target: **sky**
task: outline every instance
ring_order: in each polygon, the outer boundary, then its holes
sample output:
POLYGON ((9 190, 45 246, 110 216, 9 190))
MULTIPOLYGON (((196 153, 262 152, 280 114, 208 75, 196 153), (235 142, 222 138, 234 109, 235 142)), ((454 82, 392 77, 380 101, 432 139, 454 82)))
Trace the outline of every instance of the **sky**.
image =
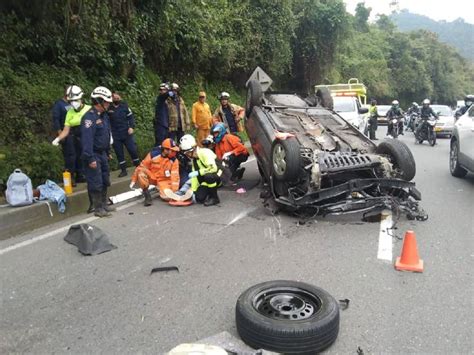
MULTIPOLYGON (((424 15, 438 21, 441 20, 452 21, 458 18, 462 18, 466 22, 474 24, 474 0, 399 0, 399 9, 407 9, 412 13, 424 15)), ((377 13, 390 15, 391 11, 389 4, 394 1, 388 0, 344 0, 347 10, 351 13, 353 13, 357 3, 361 2, 365 2, 365 6, 372 8, 371 16, 370 20, 374 20, 377 13)))

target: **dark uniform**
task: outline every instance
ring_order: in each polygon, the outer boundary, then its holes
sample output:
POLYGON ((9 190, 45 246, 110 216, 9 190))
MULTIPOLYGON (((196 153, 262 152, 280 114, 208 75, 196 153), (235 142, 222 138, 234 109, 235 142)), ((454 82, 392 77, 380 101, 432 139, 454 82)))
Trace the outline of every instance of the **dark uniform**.
POLYGON ((119 165, 122 171, 126 170, 126 164, 123 146, 125 146, 132 160, 133 166, 138 166, 140 162, 138 157, 137 148, 135 143, 133 133, 132 135, 128 134, 128 128, 135 128, 134 117, 126 102, 121 101, 116 107, 114 104, 110 105, 108 112, 113 140, 113 148, 117 157, 119 165))
MULTIPOLYGON (((391 120, 396 118, 398 119, 402 117, 403 117, 403 112, 400 108, 396 108, 392 107, 387 111, 386 115, 388 122, 387 130, 387 134, 385 135, 389 135, 391 131, 392 127, 392 125, 391 120)), ((398 123, 399 125, 399 134, 403 134, 403 120, 400 119, 398 123)))
POLYGON ((109 174, 108 157, 110 146, 110 127, 109 120, 106 114, 100 114, 94 107, 82 117, 81 123, 82 143, 82 156, 84 164, 86 178, 89 192, 101 192, 106 194, 107 188, 110 184, 109 174), (98 164, 96 168, 92 168, 88 165, 94 161, 98 164))
POLYGON ((416 130, 415 135, 418 136, 421 131, 424 127, 426 123, 426 122, 432 115, 434 118, 438 118, 438 116, 430 106, 427 107, 423 106, 422 107, 420 111, 420 122, 416 130))
MULTIPOLYGON (((76 170, 80 170, 76 163, 76 152, 74 144, 74 139, 72 135, 69 135, 61 141, 61 146, 64 159, 65 166, 65 170, 67 170, 73 174, 76 170)), ((52 110, 52 124, 54 132, 62 131, 64 128, 65 119, 67 111, 73 107, 67 102, 63 99, 58 99, 54 104, 52 110)))
POLYGON ((378 116, 379 118, 377 107, 376 105, 371 105, 369 108, 369 138, 372 140, 376 140, 376 132, 378 125, 378 116))
POLYGON ((155 111, 154 129, 155 131, 155 146, 160 146, 163 140, 168 138, 169 132, 169 118, 168 107, 165 100, 169 97, 168 93, 158 95, 156 102, 155 111))

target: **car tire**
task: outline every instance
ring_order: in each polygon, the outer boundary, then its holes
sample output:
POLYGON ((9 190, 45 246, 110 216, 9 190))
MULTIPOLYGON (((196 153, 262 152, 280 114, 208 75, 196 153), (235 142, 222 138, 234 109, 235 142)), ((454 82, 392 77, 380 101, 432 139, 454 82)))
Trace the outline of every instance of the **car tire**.
POLYGON ((376 153, 387 156, 395 169, 397 173, 396 177, 402 179, 406 181, 411 181, 415 177, 416 171, 416 164, 412 153, 408 147, 405 143, 398 140, 385 140, 377 146, 376 153))
POLYGON ((263 349, 275 352, 289 354, 315 354, 327 348, 336 340, 339 330, 339 306, 337 302, 331 295, 321 288, 301 282, 291 281, 268 281, 251 287, 241 294, 236 303, 236 324, 238 333, 244 342, 255 349, 263 349))
POLYGON ((257 80, 250 80, 247 86, 247 96, 245 109, 246 113, 246 116, 249 117, 254 107, 261 107, 263 98, 263 93, 261 85, 257 80))
POLYGON ((466 170, 459 165, 459 145, 457 141, 458 140, 452 140, 450 146, 450 169, 451 175, 455 177, 462 178, 466 176, 467 174, 467 170, 466 170))
POLYGON ((333 99, 328 88, 321 88, 316 91, 316 95, 318 98, 320 105, 328 109, 333 110, 334 108, 334 104, 333 99))
POLYGON ((300 145, 296 139, 297 138, 290 138, 283 140, 276 139, 272 145, 271 155, 272 173, 277 180, 284 181, 293 181, 297 179, 300 173, 301 162, 300 145))

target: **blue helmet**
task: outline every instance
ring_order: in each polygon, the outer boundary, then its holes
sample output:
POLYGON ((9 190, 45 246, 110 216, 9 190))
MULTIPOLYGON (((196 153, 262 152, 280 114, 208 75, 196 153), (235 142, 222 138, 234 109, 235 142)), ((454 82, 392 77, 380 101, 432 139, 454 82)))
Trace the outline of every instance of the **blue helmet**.
POLYGON ((218 123, 213 126, 211 131, 214 137, 214 141, 215 143, 219 143, 223 138, 226 133, 227 133, 225 125, 222 123, 218 123), (215 133, 218 133, 218 135, 215 135, 215 133))

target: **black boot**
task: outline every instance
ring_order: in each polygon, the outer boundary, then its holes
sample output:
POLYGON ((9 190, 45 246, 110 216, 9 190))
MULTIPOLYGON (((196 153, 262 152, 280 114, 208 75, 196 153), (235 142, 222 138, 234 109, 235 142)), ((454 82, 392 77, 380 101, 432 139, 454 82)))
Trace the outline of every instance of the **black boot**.
POLYGON ((104 210, 108 212, 112 212, 116 211, 116 208, 111 205, 108 204, 107 192, 107 188, 105 188, 102 192, 102 205, 104 210))
POLYGON ((107 217, 112 215, 103 208, 102 199, 102 192, 98 191, 94 191, 91 193, 95 212, 94 210, 94 215, 98 217, 107 217))
POLYGON ((120 178, 128 175, 126 166, 126 162, 124 162, 119 164, 121 171, 119 175, 117 176, 120 178))
POLYGON ((143 191, 144 197, 145 195, 144 206, 151 206, 152 204, 152 198, 149 190, 148 189, 144 189, 143 191))
POLYGON ((205 200, 204 205, 205 207, 216 205, 220 203, 220 201, 217 194, 217 188, 210 188, 209 191, 209 195, 207 199, 205 200))
POLYGON ((88 191, 89 203, 89 207, 87 211, 88 214, 93 213, 95 211, 93 201, 92 196, 90 191, 88 191))

